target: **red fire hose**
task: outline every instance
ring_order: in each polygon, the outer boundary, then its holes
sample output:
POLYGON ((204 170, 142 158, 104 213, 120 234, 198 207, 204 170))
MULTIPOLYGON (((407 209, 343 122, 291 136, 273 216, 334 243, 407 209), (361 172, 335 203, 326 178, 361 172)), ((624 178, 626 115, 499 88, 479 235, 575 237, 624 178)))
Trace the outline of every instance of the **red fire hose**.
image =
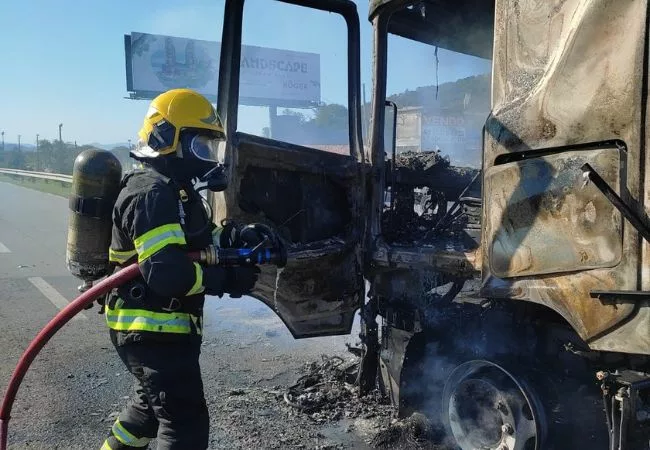
MULTIPOLYGON (((31 342, 20 358, 7 387, 0 411, 0 450, 7 450, 8 426, 12 407, 21 382, 36 356, 54 334, 78 313, 100 296, 134 278, 140 273, 138 264, 135 263, 106 278, 83 293, 58 313, 38 334, 31 342)), ((199 253, 192 253, 188 256, 193 260, 199 259, 199 253)))

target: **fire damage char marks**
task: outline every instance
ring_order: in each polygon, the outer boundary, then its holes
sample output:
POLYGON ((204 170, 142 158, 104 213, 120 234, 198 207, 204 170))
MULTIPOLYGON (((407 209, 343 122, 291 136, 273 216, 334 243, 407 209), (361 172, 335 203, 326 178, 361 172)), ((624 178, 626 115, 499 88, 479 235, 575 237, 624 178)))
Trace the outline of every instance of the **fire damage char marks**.
MULTIPOLYGON (((456 167, 451 165, 449 159, 444 157, 438 152, 406 152, 396 155, 395 168, 397 183, 412 186, 428 186, 431 190, 441 191, 450 197, 457 196, 471 181, 479 170, 467 167, 456 167)), ((390 180, 389 173, 386 180, 390 180)))
POLYGON ((289 242, 304 244, 333 237, 344 232, 346 225, 350 223, 350 201, 347 196, 345 188, 329 177, 312 174, 295 172, 290 170, 268 170, 264 168, 248 167, 241 181, 238 204, 246 214, 259 220, 260 216, 272 222, 289 242))
MULTIPOLYGON (((386 240, 401 245, 407 245, 422 241, 431 241, 437 233, 431 232, 448 211, 448 203, 457 199, 466 187, 472 184, 472 188, 465 198, 461 208, 464 222, 471 223, 478 229, 480 209, 466 203, 474 197, 480 205, 480 183, 472 181, 478 173, 477 169, 451 166, 448 159, 443 157, 439 152, 405 152, 397 155, 394 167, 387 168, 386 180, 392 180, 394 171, 395 186, 391 187, 392 204, 394 209, 390 209, 384 214, 382 227, 386 240)), ((457 232, 462 226, 453 227, 457 232)), ((446 238, 454 239, 453 233, 446 238)))
POLYGON ((231 162, 230 184, 236 188, 215 196, 215 217, 217 222, 225 218, 245 223, 260 222, 275 229, 288 250, 288 262, 282 271, 264 267, 252 295, 278 314, 295 338, 349 333, 356 311, 363 300, 359 247, 362 232, 361 215, 363 189, 359 185, 362 169, 357 161, 347 157, 237 132, 234 140, 235 148, 231 162))
POLYGON ((396 158, 396 168, 407 168, 412 170, 423 171, 431 170, 435 168, 442 169, 450 166, 449 159, 445 158, 438 152, 405 152, 397 154, 396 158))
MULTIPOLYGON (((639 148, 639 142, 643 143, 643 90, 647 83, 644 74, 648 3, 566 1, 560 2, 523 2, 516 0, 497 1, 494 42, 492 111, 485 128, 484 167, 488 174, 505 154, 512 161, 543 149, 620 139, 626 143, 625 164, 621 181, 626 189, 621 194, 637 199, 643 198, 644 153, 639 148), (512 20, 513 5, 519 6, 519 15, 512 20), (611 32, 621 27, 625 27, 626 33, 611 32)), ((610 238, 603 243, 593 239, 588 244, 584 233, 573 238, 574 230, 568 226, 557 231, 558 236, 566 235, 571 244, 565 246, 551 241, 541 248, 512 255, 514 265, 500 268, 510 270, 509 280, 484 280, 490 286, 483 295, 495 294, 498 283, 519 294, 519 299, 538 301, 559 311, 587 339, 600 336, 590 344, 594 349, 635 353, 648 352, 647 326, 642 326, 641 311, 631 318, 631 302, 621 299, 612 307, 589 297, 587 289, 634 290, 638 288, 636 277, 640 271, 642 285, 646 278, 647 254, 640 252, 636 232, 626 225, 618 239, 622 259, 616 264, 616 255, 608 260, 610 269, 593 267, 603 262, 600 252, 612 250, 610 238), (558 275, 551 272, 532 274, 539 266, 535 260, 540 254, 557 257, 563 254, 573 253, 558 275), (602 288, 590 281, 596 278, 602 279, 602 288), (588 278, 577 273, 587 270, 592 273, 588 278)), ((595 202, 584 204, 584 210, 575 209, 573 216, 598 228, 621 231, 611 226, 611 217, 595 202)), ((494 235, 486 231, 484 268, 488 268, 494 235)), ((601 173, 616 169, 612 164, 596 168, 601 173)), ((486 180, 485 198, 494 198, 486 180)), ((485 220, 492 220, 491 213, 486 211, 485 220)), ((588 227, 577 224, 583 231, 588 227)))
POLYGON ((361 275, 356 256, 349 252, 342 251, 342 248, 338 248, 339 252, 326 254, 317 258, 317 262, 307 266, 301 265, 299 261, 290 261, 282 273, 276 281, 279 295, 286 295, 304 300, 307 304, 316 300, 334 303, 333 308, 340 305, 341 299, 349 295, 354 295, 358 286, 357 280, 361 275), (327 273, 327 277, 323 277, 322 273, 327 273))
POLYGON ((566 277, 555 277, 547 279, 547 295, 540 295, 539 302, 548 306, 560 304, 563 308, 561 312, 565 318, 570 318, 569 322, 575 325, 576 330, 584 339, 588 339, 595 334, 606 330, 616 325, 624 317, 632 313, 635 306, 631 303, 609 304, 590 297, 590 292, 596 290, 615 290, 622 282, 616 273, 608 270, 598 270, 566 277))
POLYGON ((612 186, 619 187, 619 150, 615 148, 569 151, 508 163, 491 168, 486 175, 486 191, 493 199, 486 207, 486 260, 483 264, 491 270, 484 274, 485 283, 482 295, 494 295, 492 288, 504 282, 515 298, 544 304, 560 313, 578 332, 585 340, 615 325, 630 314, 633 308, 631 304, 608 305, 590 297, 591 290, 612 290, 630 288, 634 280, 619 268, 623 256, 621 216, 595 187, 585 184, 580 167, 586 161, 593 162, 612 186))
POLYGON ((262 301, 280 316, 296 338, 329 334, 341 334, 351 327, 355 311, 358 307, 359 297, 358 287, 362 285, 360 265, 355 254, 349 251, 348 245, 337 239, 328 239, 318 244, 314 243, 309 246, 292 246, 289 251, 290 256, 287 265, 281 270, 269 267, 263 267, 253 295, 262 301), (306 257, 311 263, 305 265, 301 259, 306 257), (327 277, 323 277, 322 273, 328 273, 327 277))
POLYGON ((585 161, 594 161, 607 175, 612 185, 618 186, 618 151, 614 149, 568 152, 496 166, 489 171, 486 178, 486 186, 493 199, 488 206, 488 235, 491 239, 490 268, 495 275, 502 277, 534 275, 580 269, 615 266, 621 258, 621 217, 603 195, 591 185, 585 185, 580 166, 585 161))

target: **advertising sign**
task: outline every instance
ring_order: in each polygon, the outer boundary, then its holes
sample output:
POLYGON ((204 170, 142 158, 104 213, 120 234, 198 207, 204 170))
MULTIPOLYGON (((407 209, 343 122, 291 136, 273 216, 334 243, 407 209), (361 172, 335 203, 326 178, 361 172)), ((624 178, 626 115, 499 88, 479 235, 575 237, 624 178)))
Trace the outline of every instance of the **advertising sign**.
POLYGON ((421 143, 421 111, 417 109, 402 108, 404 109, 398 110, 396 128, 396 147, 415 147, 420 149, 421 143))
POLYGON ((457 116, 423 115, 422 118, 422 144, 423 150, 429 150, 433 149, 437 146, 441 147, 448 146, 456 147, 465 144, 465 121, 463 117, 457 116))
MULTIPOLYGON (((218 73, 221 46, 219 42, 199 40, 134 32, 125 36, 125 47, 127 82, 127 90, 133 93, 135 98, 152 98, 160 93, 172 88, 185 87, 196 90, 214 101, 218 90, 218 73)), ((304 106, 308 107, 320 103, 320 58, 318 54, 243 45, 240 65, 240 103, 248 105, 304 106)))

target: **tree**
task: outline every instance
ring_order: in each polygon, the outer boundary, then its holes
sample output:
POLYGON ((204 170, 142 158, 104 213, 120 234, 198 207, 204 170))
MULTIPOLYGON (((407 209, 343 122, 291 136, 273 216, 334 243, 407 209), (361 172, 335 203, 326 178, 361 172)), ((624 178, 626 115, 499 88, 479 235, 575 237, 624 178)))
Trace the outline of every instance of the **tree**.
POLYGON ((24 153, 20 150, 16 149, 16 150, 12 151, 9 161, 9 168, 16 169, 25 169, 25 157, 24 153))
POLYGON ((414 90, 409 90, 389 96, 388 99, 394 101, 399 108, 410 107, 420 107, 431 110, 443 110, 453 113, 459 114, 466 110, 482 112, 490 109, 490 74, 481 74, 438 85, 420 86, 414 90))
POLYGON ((297 118, 299 123, 303 124, 307 122, 307 118, 306 117, 303 113, 296 111, 288 109, 284 109, 282 112, 282 115, 295 117, 297 118))
POLYGON ((345 106, 337 104, 324 104, 314 109, 314 117, 311 121, 315 126, 326 128, 348 128, 348 110, 345 106))
POLYGON ((53 143, 46 139, 44 139, 39 142, 39 146, 37 158, 39 162, 39 169, 45 171, 53 171, 52 167, 56 157, 55 147, 53 143))
POLYGON ((72 143, 62 143, 58 141, 51 141, 44 139, 39 142, 39 147, 38 154, 30 155, 30 160, 33 159, 37 161, 39 170, 50 172, 66 174, 72 174, 74 162, 79 153, 87 149, 91 149, 95 147, 87 145, 77 147, 72 143))
POLYGON ((272 136, 276 139, 302 145, 345 145, 349 142, 348 123, 348 111, 345 106, 337 104, 324 104, 313 109, 310 116, 294 110, 284 109, 273 125, 272 136))
MULTIPOLYGON (((28 152, 18 151, 17 147, 10 150, 8 148, 4 153, 0 153, 0 167, 5 167, 17 169, 35 170, 55 173, 68 174, 72 174, 75 158, 83 151, 90 149, 100 150, 92 145, 77 146, 73 143, 62 143, 57 140, 51 141, 44 139, 39 142, 38 151, 28 152)), ((116 155, 124 167, 130 165, 128 154, 130 150, 126 147, 118 147, 113 151, 116 151, 116 155)))

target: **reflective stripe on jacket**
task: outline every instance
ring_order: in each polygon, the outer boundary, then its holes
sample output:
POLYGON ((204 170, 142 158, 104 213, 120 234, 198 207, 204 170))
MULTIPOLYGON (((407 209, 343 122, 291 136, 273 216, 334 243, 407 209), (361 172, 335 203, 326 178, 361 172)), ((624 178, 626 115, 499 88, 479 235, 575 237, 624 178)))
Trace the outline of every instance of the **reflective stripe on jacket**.
POLYGON ((108 327, 117 331, 132 332, 139 331, 168 333, 179 334, 191 334, 195 329, 198 335, 202 335, 202 326, 200 317, 188 313, 176 312, 155 312, 143 309, 122 308, 123 304, 122 300, 118 299, 114 308, 107 305, 105 309, 105 316, 108 327))

